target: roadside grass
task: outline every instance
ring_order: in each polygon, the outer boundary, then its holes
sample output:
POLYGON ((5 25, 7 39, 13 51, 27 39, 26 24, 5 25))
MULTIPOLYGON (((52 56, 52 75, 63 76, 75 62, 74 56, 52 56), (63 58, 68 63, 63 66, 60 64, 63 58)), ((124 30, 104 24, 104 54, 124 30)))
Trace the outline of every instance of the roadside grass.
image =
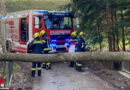
POLYGON ((15 0, 11 1, 13 0, 8 0, 6 3, 7 12, 13 12, 21 10, 35 9, 50 10, 59 10, 59 8, 60 6, 65 4, 69 2, 69 0, 42 0, 38 1, 34 0, 30 1, 30 2, 26 0, 18 1, 19 0, 15 0))

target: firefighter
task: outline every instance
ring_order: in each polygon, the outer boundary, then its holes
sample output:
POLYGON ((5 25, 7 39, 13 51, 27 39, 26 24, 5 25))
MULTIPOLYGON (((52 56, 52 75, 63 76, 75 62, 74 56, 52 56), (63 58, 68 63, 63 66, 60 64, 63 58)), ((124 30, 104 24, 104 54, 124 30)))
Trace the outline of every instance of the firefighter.
MULTIPOLYGON (((81 32, 79 33, 79 37, 77 41, 76 48, 77 50, 75 51, 80 52, 84 52, 85 50, 85 46, 86 46, 84 38, 84 34, 85 33, 81 32)), ((83 66, 81 61, 79 59, 76 63, 75 67, 77 71, 82 71, 82 66, 83 66)))
MULTIPOLYGON (((40 36, 39 33, 35 33, 33 37, 35 38, 32 41, 31 43, 29 43, 29 45, 28 45, 28 53, 33 53, 33 54, 42 54, 42 51, 43 51, 44 47, 42 41, 40 40, 40 36)), ((32 74, 31 73, 32 77, 35 77, 35 72, 36 72, 36 69, 38 69, 38 76, 41 76, 41 62, 32 62, 32 74), (36 68, 37 67, 37 68, 36 68)))
MULTIPOLYGON (((77 36, 76 32, 72 32, 71 37, 69 50, 69 53, 75 52, 76 48, 75 45, 76 47, 77 40, 77 36)), ((75 62, 71 61, 69 66, 72 67, 75 65, 75 62)))
MULTIPOLYGON (((44 45, 44 54, 48 54, 51 49, 50 46, 50 42, 49 37, 47 37, 45 30, 41 30, 40 34, 42 37, 42 41, 44 45)), ((51 68, 51 63, 50 62, 44 63, 43 61, 42 66, 43 64, 42 68, 46 68, 46 70, 52 69, 51 68)))

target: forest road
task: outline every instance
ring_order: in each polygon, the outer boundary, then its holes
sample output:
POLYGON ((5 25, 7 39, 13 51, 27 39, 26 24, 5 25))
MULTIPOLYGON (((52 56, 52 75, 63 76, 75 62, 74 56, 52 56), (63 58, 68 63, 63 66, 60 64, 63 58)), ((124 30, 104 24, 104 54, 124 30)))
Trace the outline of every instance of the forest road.
POLYGON ((55 64, 51 64, 53 65, 51 70, 48 70, 42 69, 42 75, 41 77, 37 77, 37 75, 33 80, 33 90, 118 90, 108 84, 107 82, 101 79, 95 75, 89 70, 86 68, 84 68, 84 72, 78 72, 73 68, 69 67, 67 63, 57 63, 55 64))

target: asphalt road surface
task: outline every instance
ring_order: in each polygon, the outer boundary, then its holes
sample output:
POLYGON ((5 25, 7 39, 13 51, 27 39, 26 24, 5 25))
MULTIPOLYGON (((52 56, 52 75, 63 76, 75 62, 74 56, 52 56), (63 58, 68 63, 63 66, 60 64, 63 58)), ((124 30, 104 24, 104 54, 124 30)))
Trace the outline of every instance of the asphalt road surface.
POLYGON ((113 87, 109 85, 109 84, 93 74, 93 73, 86 68, 84 70, 86 71, 82 72, 77 72, 74 68, 68 67, 68 64, 66 63, 56 63, 58 64, 54 64, 53 63, 52 70, 44 70, 43 68, 42 72, 42 76, 41 77, 37 77, 37 75, 33 80, 33 90, 118 90, 113 87))

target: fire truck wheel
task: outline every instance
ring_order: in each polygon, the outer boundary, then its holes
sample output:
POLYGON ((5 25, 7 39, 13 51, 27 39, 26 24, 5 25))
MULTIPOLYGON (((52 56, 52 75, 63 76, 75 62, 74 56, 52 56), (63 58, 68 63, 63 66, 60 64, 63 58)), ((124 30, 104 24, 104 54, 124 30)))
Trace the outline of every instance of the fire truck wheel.
POLYGON ((7 52, 11 52, 12 50, 11 42, 10 41, 6 41, 6 48, 7 52))

